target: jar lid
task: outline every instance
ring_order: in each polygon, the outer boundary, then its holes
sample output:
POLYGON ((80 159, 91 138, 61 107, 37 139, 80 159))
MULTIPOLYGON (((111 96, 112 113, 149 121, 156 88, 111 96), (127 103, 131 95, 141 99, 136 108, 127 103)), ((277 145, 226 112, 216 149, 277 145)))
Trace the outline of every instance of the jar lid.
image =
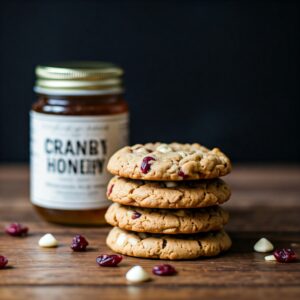
POLYGON ((37 78, 35 85, 35 92, 44 92, 52 94, 78 94, 82 93, 97 94, 120 93, 123 92, 122 81, 123 70, 119 67, 111 63, 106 62, 88 61, 76 61, 72 62, 66 62, 54 63, 43 65, 38 65, 35 70, 37 78))

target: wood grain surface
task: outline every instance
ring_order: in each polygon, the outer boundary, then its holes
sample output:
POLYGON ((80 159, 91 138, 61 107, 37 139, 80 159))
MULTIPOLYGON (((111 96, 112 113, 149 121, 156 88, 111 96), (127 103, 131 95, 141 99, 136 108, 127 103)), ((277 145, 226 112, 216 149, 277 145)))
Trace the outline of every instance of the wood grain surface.
POLYGON ((232 198, 224 207, 230 212, 231 218, 226 228, 233 240, 233 248, 227 253, 215 258, 186 261, 171 262, 179 272, 177 276, 167 277, 152 276, 152 281, 141 284, 127 284, 124 274, 133 265, 141 265, 150 272, 152 267, 161 261, 126 257, 118 268, 101 268, 96 265, 95 258, 102 253, 112 253, 104 243, 109 227, 91 228, 65 227, 44 222, 36 215, 29 202, 28 166, 0 166, 0 228, 14 221, 22 222, 30 227, 30 236, 23 238, 15 238, 8 236, 0 230, 0 254, 9 257, 9 267, 0 271, 0 299, 121 299, 232 299, 236 297, 240 299, 300 299, 300 263, 282 264, 264 261, 265 255, 253 252, 253 244, 261 237, 267 237, 278 247, 293 247, 300 257, 300 166, 249 166, 243 165, 235 168, 233 173, 224 179, 231 185, 233 192, 232 198), (73 253, 69 246, 72 238, 77 232, 86 236, 91 246, 86 253, 73 253), (54 233, 60 243, 59 247, 54 249, 39 249, 37 242, 42 235, 49 232, 54 233))

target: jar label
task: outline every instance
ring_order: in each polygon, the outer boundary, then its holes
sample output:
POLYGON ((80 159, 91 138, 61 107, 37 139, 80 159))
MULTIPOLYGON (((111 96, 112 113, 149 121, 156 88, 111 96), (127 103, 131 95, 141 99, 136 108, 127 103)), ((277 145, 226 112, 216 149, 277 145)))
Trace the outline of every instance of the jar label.
POLYGON ((73 210, 92 209, 107 207, 109 203, 106 197, 106 190, 107 184, 111 176, 107 171, 106 167, 109 157, 118 149, 128 144, 128 113, 109 116, 61 116, 39 113, 31 111, 31 136, 30 147, 31 151, 30 155, 31 165, 31 199, 32 203, 45 208, 73 210))

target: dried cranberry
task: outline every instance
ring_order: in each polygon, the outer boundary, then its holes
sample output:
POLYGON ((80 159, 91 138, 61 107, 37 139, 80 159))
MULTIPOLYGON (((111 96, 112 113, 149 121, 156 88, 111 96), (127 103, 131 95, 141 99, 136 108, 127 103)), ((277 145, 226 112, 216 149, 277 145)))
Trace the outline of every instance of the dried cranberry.
POLYGON ((80 235, 76 235, 73 239, 72 241, 71 248, 74 251, 85 251, 87 246, 88 246, 89 243, 88 242, 84 237, 80 235))
POLYGON ((153 157, 147 156, 143 159, 141 166, 141 170, 143 174, 144 174, 148 173, 151 167, 150 161, 151 162, 152 160, 156 161, 155 160, 153 157))
POLYGON ((23 224, 17 223, 13 223, 11 224, 5 228, 5 232, 10 235, 13 236, 23 236, 27 235, 28 231, 28 227, 21 225, 23 224))
POLYGON ((160 265, 154 266, 152 270, 153 274, 160 276, 168 276, 175 275, 177 273, 176 269, 172 266, 168 264, 164 264, 160 265))
POLYGON ((178 176, 182 177, 184 179, 188 178, 188 175, 184 173, 184 172, 180 170, 178 173, 178 176))
POLYGON ((110 196, 113 190, 114 184, 113 184, 109 187, 108 192, 108 196, 110 196))
POLYGON ((135 210, 132 214, 131 218, 134 219, 140 218, 142 214, 136 211, 135 210))
POLYGON ((110 267, 114 267, 116 266, 122 261, 123 257, 124 256, 118 255, 114 255, 116 254, 111 255, 103 254, 105 255, 101 255, 96 258, 96 261, 99 266, 110 267))
POLYGON ((8 259, 4 256, 0 255, 0 269, 4 268, 7 264, 8 263, 8 259))
POLYGON ((273 254, 278 262, 287 263, 291 262, 296 261, 297 257, 296 258, 296 254, 292 249, 286 248, 282 248, 284 249, 279 249, 275 250, 273 254))

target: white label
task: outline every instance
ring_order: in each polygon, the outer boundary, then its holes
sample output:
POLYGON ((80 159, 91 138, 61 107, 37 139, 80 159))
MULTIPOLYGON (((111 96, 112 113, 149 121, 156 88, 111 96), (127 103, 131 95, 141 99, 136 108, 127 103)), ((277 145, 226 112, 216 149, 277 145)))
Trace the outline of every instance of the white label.
POLYGON ((32 203, 45 208, 73 210, 92 209, 106 207, 109 203, 106 197, 106 187, 111 175, 107 172, 106 168, 109 157, 118 149, 128 144, 128 113, 109 116, 60 116, 31 112, 31 189, 31 199, 32 203))

